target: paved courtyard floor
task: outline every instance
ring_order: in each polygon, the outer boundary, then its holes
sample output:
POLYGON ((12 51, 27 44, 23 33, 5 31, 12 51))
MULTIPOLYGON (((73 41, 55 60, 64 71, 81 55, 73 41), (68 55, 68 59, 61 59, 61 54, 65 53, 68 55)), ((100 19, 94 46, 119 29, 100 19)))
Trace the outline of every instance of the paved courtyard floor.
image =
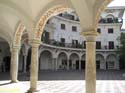
MULTIPOLYGON (((38 87, 39 93, 85 93, 85 72, 83 71, 56 71, 58 72, 50 71, 41 71, 40 73, 39 71, 39 76, 38 87)), ((97 82, 96 87, 97 93, 125 93, 125 71, 123 70, 121 71, 97 71, 97 82)), ((29 74, 27 73, 28 74, 19 73, 19 81, 21 82, 15 83, 9 83, 10 81, 9 73, 0 73, 0 93, 26 93, 26 92, 29 88, 30 83, 29 80, 29 74)))

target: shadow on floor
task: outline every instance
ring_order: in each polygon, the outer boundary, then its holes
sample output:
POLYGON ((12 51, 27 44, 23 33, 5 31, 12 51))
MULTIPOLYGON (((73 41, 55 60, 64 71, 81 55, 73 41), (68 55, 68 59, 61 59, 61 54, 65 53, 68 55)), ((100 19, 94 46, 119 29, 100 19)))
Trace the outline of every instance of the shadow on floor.
POLYGON ((8 83, 4 83, 0 84, 0 86, 11 84, 11 82, 6 82, 8 83))
MULTIPOLYGON (((71 70, 73 71, 61 71, 63 70, 57 71, 52 71, 46 70, 48 71, 40 71, 39 74, 39 81, 46 81, 47 79, 47 81, 51 80, 49 81, 54 80, 85 80, 85 70, 79 71, 74 70, 76 71, 71 70)), ((97 80, 125 80, 125 70, 105 70, 107 71, 103 70, 97 70, 97 80)), ((24 73, 26 74, 22 73, 19 73, 18 78, 19 81, 29 81, 30 79, 30 74, 28 73, 24 73)), ((1 75, 0 80, 6 80, 10 79, 9 73, 0 73, 0 77, 1 75)))

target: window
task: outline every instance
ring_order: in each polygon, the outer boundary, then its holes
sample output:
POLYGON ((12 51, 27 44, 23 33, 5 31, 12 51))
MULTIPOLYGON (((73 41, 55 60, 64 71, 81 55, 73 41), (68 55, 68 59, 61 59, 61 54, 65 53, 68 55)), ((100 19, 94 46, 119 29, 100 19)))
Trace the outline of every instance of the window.
POLYGON ((46 31, 44 31, 41 38, 41 42, 42 40, 43 42, 48 44, 50 40, 50 33, 46 31))
POLYGON ((102 42, 98 41, 96 43, 96 49, 101 49, 101 43, 102 42))
POLYGON ((107 18, 107 22, 109 23, 113 23, 113 19, 111 18, 107 18))
POLYGON ((99 27, 97 30, 98 33, 101 33, 101 29, 99 27))
POLYGON ((76 32, 77 31, 77 27, 76 26, 72 26, 72 31, 76 32))
POLYGON ((61 29, 65 30, 65 24, 61 24, 61 29))
POLYGON ((65 39, 63 38, 61 38, 61 42, 64 43, 65 43, 65 39))
POLYGON ((113 33, 113 28, 108 28, 108 33, 113 33))
POLYGON ((74 20, 76 18, 72 15, 69 16, 71 16, 71 20, 74 20))
POLYGON ((114 49, 114 42, 113 41, 109 41, 109 49, 114 49))
POLYGON ((72 46, 76 48, 78 47, 78 40, 72 40, 72 46))
POLYGON ((65 39, 63 38, 61 38, 61 44, 60 42, 61 46, 63 46, 64 48, 65 44, 65 39))

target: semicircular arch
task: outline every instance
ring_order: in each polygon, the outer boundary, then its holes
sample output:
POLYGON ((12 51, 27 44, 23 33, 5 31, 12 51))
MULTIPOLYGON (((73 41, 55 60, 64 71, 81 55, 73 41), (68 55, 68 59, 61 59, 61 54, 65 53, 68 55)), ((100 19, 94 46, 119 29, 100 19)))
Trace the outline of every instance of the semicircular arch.
POLYGON ((51 18, 53 16, 63 12, 69 9, 69 7, 65 5, 59 5, 52 7, 49 9, 44 13, 43 14, 37 24, 36 27, 34 34, 34 39, 41 41, 39 40, 41 40, 41 36, 43 32, 44 27, 49 18, 51 18))

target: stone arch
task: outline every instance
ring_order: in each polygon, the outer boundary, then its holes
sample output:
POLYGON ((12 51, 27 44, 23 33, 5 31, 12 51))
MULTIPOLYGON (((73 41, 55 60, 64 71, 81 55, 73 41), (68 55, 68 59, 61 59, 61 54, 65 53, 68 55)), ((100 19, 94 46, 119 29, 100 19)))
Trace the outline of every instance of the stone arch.
POLYGON ((69 9, 69 7, 64 5, 58 5, 53 7, 49 9, 47 9, 49 10, 45 12, 42 16, 38 23, 37 22, 36 28, 34 34, 34 39, 36 39, 40 41, 41 40, 41 36, 45 25, 49 18, 51 18, 53 16, 63 12, 69 9))
POLYGON ((67 58, 69 57, 68 53, 65 51, 58 51, 56 54, 58 59, 59 54, 63 53, 66 54, 67 58))
POLYGON ((85 56, 86 58, 86 54, 84 54, 80 57, 82 58, 80 59, 85 61, 86 60, 85 56))
POLYGON ((39 66, 40 70, 49 70, 47 69, 52 70, 53 69, 52 58, 52 53, 48 50, 43 50, 40 55, 39 64, 40 68, 39 66))
POLYGON ((61 52, 58 54, 57 63, 58 61, 57 65, 57 69, 67 69, 67 63, 68 57, 66 53, 65 52, 61 52))
POLYGON ((108 18, 112 18, 113 20, 114 16, 115 15, 109 14, 105 17, 108 18))
POLYGON ((105 60, 105 59, 103 55, 104 54, 99 53, 101 54, 96 54, 96 68, 99 69, 105 69, 105 63, 106 65, 105 60))
POLYGON ((70 59, 69 63, 70 61, 69 66, 70 70, 72 68, 73 69, 77 69, 77 70, 81 67, 79 67, 80 65, 79 61, 80 63, 80 58, 78 54, 76 53, 72 53, 71 55, 70 53, 69 61, 70 59))
POLYGON ((41 53, 45 51, 49 51, 51 54, 53 59, 53 51, 50 49, 43 49, 45 50, 41 49, 39 51, 39 58, 41 54, 41 53))
POLYGON ((80 54, 77 52, 72 52, 69 54, 69 58, 74 54, 78 56, 79 60, 80 58, 80 54))
POLYGON ((96 57, 100 57, 99 56, 103 58, 104 58, 103 54, 102 53, 98 53, 97 52, 96 57))
POLYGON ((109 54, 109 56, 108 54, 106 59, 107 65, 107 69, 118 69, 119 67, 118 62, 117 55, 113 54, 109 54))
POLYGON ((107 59, 110 55, 116 56, 116 57, 118 56, 114 53, 108 53, 107 55, 107 59))
POLYGON ((70 58, 73 56, 77 57, 78 61, 80 59, 79 55, 76 53, 71 53, 69 57, 70 58))
MULTIPOLYGON (((95 17, 95 32, 97 30, 99 19, 101 14, 105 9, 109 3, 111 3, 112 0, 104 0, 104 1, 100 6, 97 11, 97 13, 95 17)), ((97 2, 98 2, 98 1, 97 0, 97 2)))
POLYGON ((63 52, 58 53, 57 57, 58 55, 58 57, 62 54, 63 56, 64 54, 67 60, 68 56, 67 53, 63 51, 63 52))
POLYGON ((21 44, 21 39, 22 35, 24 30, 25 32, 25 27, 20 21, 17 26, 17 27, 14 37, 13 46, 20 46, 21 44))

